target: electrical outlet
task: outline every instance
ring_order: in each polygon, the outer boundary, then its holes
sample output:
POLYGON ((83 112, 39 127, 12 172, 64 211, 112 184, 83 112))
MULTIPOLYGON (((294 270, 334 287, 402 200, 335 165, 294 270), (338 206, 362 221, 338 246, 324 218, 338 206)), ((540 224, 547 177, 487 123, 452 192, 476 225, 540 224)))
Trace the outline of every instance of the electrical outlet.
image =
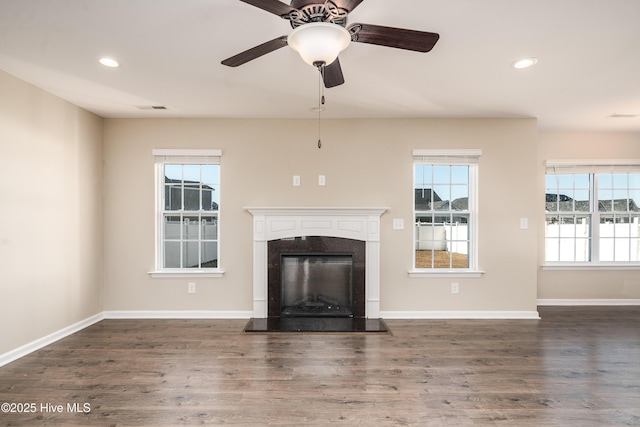
POLYGON ((451 284, 451 292, 455 294, 459 293, 459 283, 454 282, 454 283, 451 284))
POLYGON ((326 179, 325 175, 319 175, 318 178, 318 185, 321 186, 325 186, 326 184, 326 179))
POLYGON ((190 294, 196 293, 196 283, 194 282, 188 282, 188 293, 192 293, 190 294))

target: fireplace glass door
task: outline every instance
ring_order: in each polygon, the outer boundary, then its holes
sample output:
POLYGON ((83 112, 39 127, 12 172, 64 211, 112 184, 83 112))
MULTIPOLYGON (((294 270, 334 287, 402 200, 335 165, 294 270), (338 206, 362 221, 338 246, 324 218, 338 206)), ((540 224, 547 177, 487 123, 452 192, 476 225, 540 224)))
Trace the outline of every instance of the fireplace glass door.
POLYGON ((354 279, 353 254, 310 254, 281 254, 281 316, 296 317, 353 317, 353 287, 354 279))

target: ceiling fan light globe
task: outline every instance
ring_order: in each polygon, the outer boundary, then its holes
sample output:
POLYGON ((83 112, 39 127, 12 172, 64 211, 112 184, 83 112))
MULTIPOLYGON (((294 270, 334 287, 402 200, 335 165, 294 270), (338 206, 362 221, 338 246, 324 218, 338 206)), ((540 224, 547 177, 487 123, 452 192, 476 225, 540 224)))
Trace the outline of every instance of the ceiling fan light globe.
POLYGON ((316 22, 303 25, 294 29, 288 37, 287 41, 289 46, 294 50, 298 52, 303 60, 310 65, 314 65, 314 63, 322 63, 328 65, 335 61, 338 56, 350 43, 351 37, 348 31, 344 27, 331 23, 316 22))

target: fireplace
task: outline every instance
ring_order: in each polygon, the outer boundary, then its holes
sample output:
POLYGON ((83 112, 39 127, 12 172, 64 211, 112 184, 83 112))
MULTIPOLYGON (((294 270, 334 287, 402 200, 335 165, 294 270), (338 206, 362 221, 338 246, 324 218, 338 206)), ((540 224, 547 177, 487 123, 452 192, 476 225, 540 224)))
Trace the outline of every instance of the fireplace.
POLYGON ((268 317, 365 317, 365 281, 366 247, 365 242, 352 239, 322 236, 305 236, 301 237, 273 240, 268 242, 268 317))
MULTIPOLYGON (((340 330, 387 331, 380 317, 380 217, 387 208, 246 208, 253 216, 253 316, 250 322, 252 326, 246 330, 287 330, 295 331, 310 330, 340 330), (301 258, 296 261, 283 261, 298 265, 290 275, 304 275, 304 270, 319 256, 322 262, 330 261, 345 264, 344 256, 352 256, 352 273, 334 273, 353 276, 352 290, 345 292, 351 296, 350 308, 351 314, 341 317, 329 314, 325 309, 320 316, 305 315, 290 311, 287 300, 303 304, 303 300, 319 307, 338 302, 341 307, 344 302, 331 295, 325 295, 324 286, 322 292, 315 290, 304 293, 304 282, 297 285, 303 289, 298 291, 299 297, 285 296, 285 311, 283 317, 281 293, 282 260, 290 256, 301 258), (352 325, 345 327, 345 322, 352 325)), ((349 269, 343 266, 337 270, 349 269)), ((341 291, 340 298, 345 294, 341 291)))

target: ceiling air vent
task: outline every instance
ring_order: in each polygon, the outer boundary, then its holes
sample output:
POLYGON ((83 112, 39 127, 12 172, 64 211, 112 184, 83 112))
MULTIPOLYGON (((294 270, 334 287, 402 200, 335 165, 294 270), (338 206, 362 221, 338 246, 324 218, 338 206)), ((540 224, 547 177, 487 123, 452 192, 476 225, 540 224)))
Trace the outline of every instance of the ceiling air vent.
POLYGON ((152 105, 148 106, 139 106, 138 109, 143 110, 167 110, 167 108, 166 106, 158 105, 152 105))
POLYGON ((608 118, 636 118, 640 116, 637 114, 625 114, 616 113, 609 115, 608 118))

